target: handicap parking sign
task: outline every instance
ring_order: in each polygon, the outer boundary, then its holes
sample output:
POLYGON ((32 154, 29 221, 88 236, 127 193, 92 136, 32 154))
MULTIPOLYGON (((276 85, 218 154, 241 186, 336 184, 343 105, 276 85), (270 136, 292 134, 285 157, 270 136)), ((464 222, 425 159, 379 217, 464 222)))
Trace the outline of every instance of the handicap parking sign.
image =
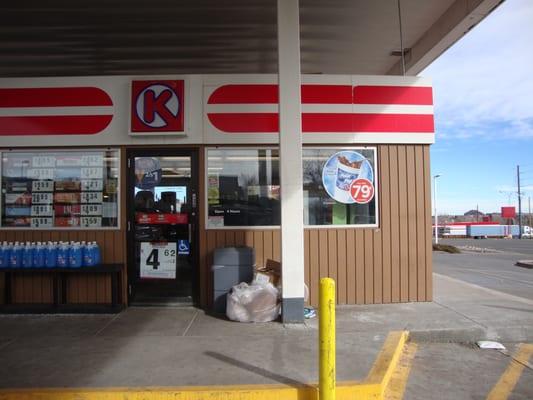
POLYGON ((189 255, 190 253, 190 244, 188 240, 178 240, 178 255, 189 255))

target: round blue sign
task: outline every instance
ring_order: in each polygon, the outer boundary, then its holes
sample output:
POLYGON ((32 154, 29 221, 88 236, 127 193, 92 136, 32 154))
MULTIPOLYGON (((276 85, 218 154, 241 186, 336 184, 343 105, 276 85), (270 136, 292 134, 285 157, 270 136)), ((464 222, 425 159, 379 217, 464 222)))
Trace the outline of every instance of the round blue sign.
POLYGON ((362 178, 367 179, 373 184, 373 170, 369 161, 361 154, 354 151, 347 150, 333 154, 324 165, 322 173, 322 181, 325 189, 329 196, 338 202, 345 204, 351 204, 356 203, 350 192, 350 186, 356 180, 362 178))
POLYGON ((147 189, 151 189, 158 185, 161 181, 162 173, 161 167, 158 159, 149 157, 141 157, 135 159, 135 187, 146 190, 147 189))

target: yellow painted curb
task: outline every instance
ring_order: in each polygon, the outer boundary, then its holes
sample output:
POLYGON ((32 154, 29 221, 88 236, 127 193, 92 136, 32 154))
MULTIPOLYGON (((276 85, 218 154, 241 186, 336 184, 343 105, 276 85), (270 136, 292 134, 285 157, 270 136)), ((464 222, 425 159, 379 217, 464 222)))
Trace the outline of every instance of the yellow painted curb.
MULTIPOLYGON (((0 389, 0 400, 156 400, 203 400, 207 399, 218 400, 318 400, 318 386, 313 384, 299 386, 279 385, 255 385, 209 386, 163 387, 136 388, 90 388, 68 389, 0 389)), ((361 382, 339 382, 336 389, 336 400, 369 399, 383 399, 385 390, 397 365, 404 346, 408 338, 408 332, 390 332, 372 368, 365 381, 361 382)))

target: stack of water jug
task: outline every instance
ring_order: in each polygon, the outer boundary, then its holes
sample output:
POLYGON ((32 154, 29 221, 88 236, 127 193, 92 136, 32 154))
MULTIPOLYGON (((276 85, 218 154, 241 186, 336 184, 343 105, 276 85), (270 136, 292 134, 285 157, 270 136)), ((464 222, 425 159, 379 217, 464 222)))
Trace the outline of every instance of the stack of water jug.
POLYGON ((0 246, 0 268, 75 268, 95 266, 100 264, 101 260, 101 254, 99 246, 96 242, 50 242, 46 243, 42 242, 10 243, 4 241, 0 246))

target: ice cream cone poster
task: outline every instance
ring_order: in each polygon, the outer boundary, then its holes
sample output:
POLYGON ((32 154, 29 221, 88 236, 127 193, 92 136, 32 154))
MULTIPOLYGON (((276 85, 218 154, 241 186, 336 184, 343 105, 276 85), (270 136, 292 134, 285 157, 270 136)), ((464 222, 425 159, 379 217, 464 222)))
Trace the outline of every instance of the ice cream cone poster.
POLYGON ((162 175, 161 167, 158 159, 150 157, 140 157, 135 159, 135 186, 140 189, 146 190, 148 189, 152 189, 160 183, 162 175))
POLYGON ((365 204, 371 201, 374 196, 374 173, 370 161, 358 152, 351 150, 346 150, 335 153, 328 159, 323 168, 322 175, 322 180, 324 188, 330 197, 338 202, 345 204, 365 204))

